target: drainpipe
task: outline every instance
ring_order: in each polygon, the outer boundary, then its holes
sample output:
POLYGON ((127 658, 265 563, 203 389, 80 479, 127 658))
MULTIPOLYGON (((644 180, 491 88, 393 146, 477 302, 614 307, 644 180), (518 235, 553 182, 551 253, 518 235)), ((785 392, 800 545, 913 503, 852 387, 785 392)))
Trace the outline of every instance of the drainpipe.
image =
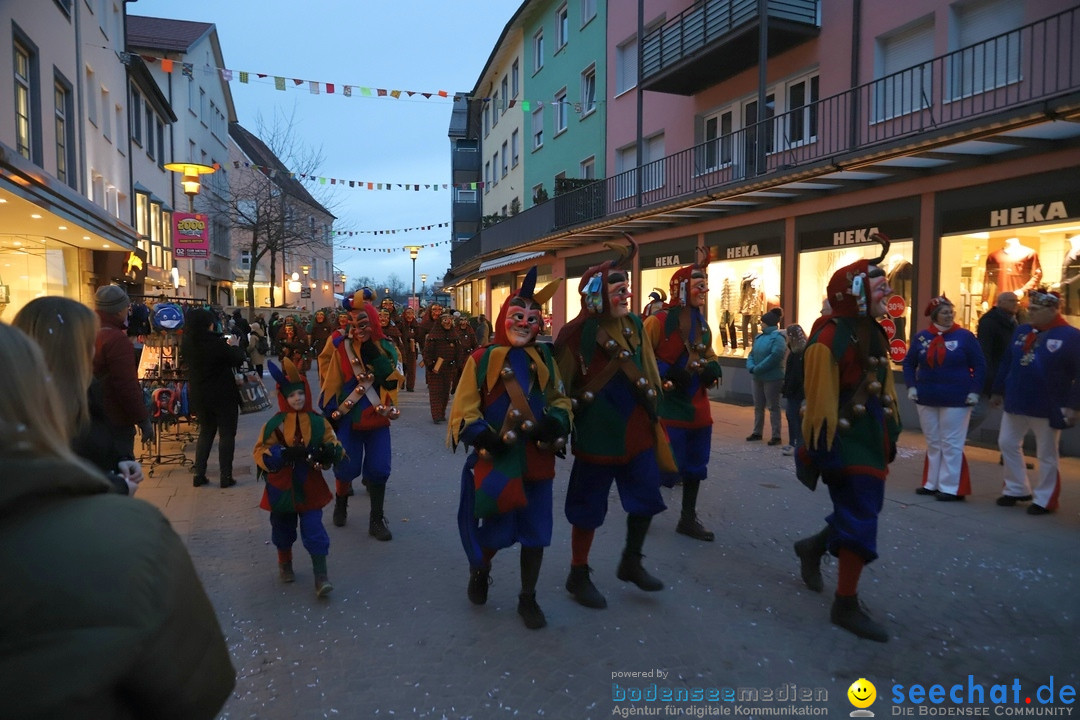
POLYGON ((637 42, 638 46, 638 71, 636 99, 636 121, 637 125, 636 136, 636 181, 637 197, 636 201, 637 207, 641 207, 643 200, 643 99, 642 80, 644 28, 644 0, 638 0, 637 42))
POLYGON ((757 136, 756 141, 755 174, 764 174, 766 167, 766 140, 768 128, 765 127, 766 112, 767 80, 768 35, 768 0, 758 0, 757 5, 759 20, 758 89, 757 136))
POLYGON ((83 174, 86 165, 85 122, 85 102, 84 69, 82 57, 81 28, 81 17, 84 9, 80 3, 74 3, 76 64, 75 81, 79 103, 79 108, 77 114, 79 120, 77 124, 78 130, 78 142, 77 165, 74 171, 78 174, 77 191, 85 196, 86 192, 86 179, 83 174))
MULTIPOLYGON (((133 228, 137 228, 135 213, 136 199, 134 188, 135 183, 133 161, 133 154, 131 144, 131 119, 132 109, 130 103, 130 87, 132 79, 130 60, 125 66, 125 76, 126 80, 125 89, 126 124, 127 128, 127 146, 126 151, 129 173, 129 217, 133 228)), ((127 25, 128 13, 127 4, 131 2, 137 2, 137 0, 123 0, 122 6, 122 42, 123 52, 127 52, 127 25)), ((149 253, 146 261, 149 262, 149 253)))
MULTIPOLYGON (((861 43, 861 12, 862 0, 852 0, 852 28, 851 75, 850 87, 854 89, 860 85, 859 79, 861 43)), ((857 121, 859 117, 861 96, 857 93, 853 93, 849 122, 849 149, 856 147, 858 140, 857 121)))

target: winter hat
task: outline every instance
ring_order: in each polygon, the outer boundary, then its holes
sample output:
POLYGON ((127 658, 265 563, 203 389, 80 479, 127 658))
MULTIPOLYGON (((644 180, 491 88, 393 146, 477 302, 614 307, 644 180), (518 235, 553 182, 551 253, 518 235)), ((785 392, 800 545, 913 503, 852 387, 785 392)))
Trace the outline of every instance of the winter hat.
POLYGON ((792 324, 787 326, 785 330, 789 346, 793 349, 800 351, 805 348, 807 341, 807 337, 804 330, 800 324, 792 324))
POLYGON ((1055 308, 1059 307, 1061 297, 1058 292, 1050 291, 1043 289, 1036 289, 1029 292, 1029 304, 1055 308))
POLYGON ((95 294, 95 305, 96 309, 109 314, 118 313, 127 309, 130 304, 130 300, 125 290, 121 287, 114 284, 99 287, 95 294))
POLYGON ((882 253, 877 257, 869 260, 863 259, 838 269, 830 278, 827 288, 827 297, 831 310, 831 317, 864 317, 868 316, 869 292, 869 278, 884 276, 884 271, 877 266, 889 251, 890 239, 882 233, 875 233, 870 237, 882 245, 882 253))
POLYGON ((300 372, 289 358, 282 358, 282 364, 280 368, 272 361, 268 361, 267 365, 271 375, 277 383, 279 412, 295 412, 288 404, 287 399, 290 394, 302 389, 305 393, 305 404, 301 412, 312 412, 312 394, 306 377, 300 372))
POLYGON ((924 312, 924 316, 930 317, 931 321, 935 321, 938 313, 946 306, 953 307, 953 303, 943 293, 942 295, 932 298, 929 302, 924 312))
POLYGON ((782 318, 782 309, 778 307, 770 310, 762 315, 761 320, 762 323, 767 326, 778 326, 782 318))

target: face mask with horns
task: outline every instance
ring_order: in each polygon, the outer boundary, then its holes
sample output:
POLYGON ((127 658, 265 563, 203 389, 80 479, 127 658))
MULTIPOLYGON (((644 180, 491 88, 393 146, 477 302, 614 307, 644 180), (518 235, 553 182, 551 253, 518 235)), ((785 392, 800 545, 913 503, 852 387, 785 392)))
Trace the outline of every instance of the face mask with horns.
POLYGON ((585 312, 592 314, 614 314, 610 294, 609 285, 617 283, 626 284, 625 298, 629 300, 629 270, 638 247, 636 242, 630 234, 624 233, 627 243, 626 248, 610 243, 604 243, 605 247, 617 253, 619 257, 589 268, 584 274, 579 283, 579 292, 582 297, 582 307, 585 312))

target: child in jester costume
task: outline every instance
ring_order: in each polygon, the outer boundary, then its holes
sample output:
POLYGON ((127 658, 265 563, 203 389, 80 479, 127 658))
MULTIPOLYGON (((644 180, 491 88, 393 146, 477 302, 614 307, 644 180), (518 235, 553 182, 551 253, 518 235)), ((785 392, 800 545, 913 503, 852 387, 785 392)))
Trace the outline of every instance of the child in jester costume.
POLYGON ((616 576, 647 591, 660 591, 665 584, 642 567, 642 547, 653 515, 666 509, 660 491, 660 469, 675 471, 670 448, 657 418, 657 404, 661 383, 652 347, 644 331, 641 319, 629 311, 630 292, 627 274, 619 265, 629 261, 637 247, 629 234, 630 252, 623 251, 621 260, 608 261, 589 269, 581 279, 582 310, 577 317, 562 328, 555 342, 555 354, 570 397, 574 399, 573 463, 564 510, 572 526, 572 561, 566 587, 578 603, 591 608, 606 608, 606 600, 589 578, 588 556, 596 530, 605 520, 611 482, 616 483, 627 518, 626 542, 616 576))
POLYGON ((876 544, 879 513, 883 507, 884 487, 889 465, 895 457, 900 427, 886 333, 876 319, 885 315, 887 301, 892 291, 878 263, 887 255, 889 240, 877 233, 872 237, 883 245, 883 251, 877 259, 857 261, 836 271, 828 283, 827 298, 832 311, 815 322, 804 356, 806 405, 802 428, 805 441, 796 452, 796 471, 800 480, 813 490, 819 477, 827 484, 834 512, 826 518, 827 526, 818 533, 795 543, 795 551, 800 560, 802 578, 807 587, 819 593, 824 587, 819 564, 826 551, 838 557, 838 584, 831 612, 831 622, 863 638, 886 643, 889 633, 863 610, 856 594, 862 567, 878 557, 876 544))
POLYGON ((370 301, 375 294, 367 288, 357 291, 352 298, 346 298, 343 304, 349 315, 349 324, 334 331, 318 357, 321 392, 318 404, 335 429, 347 456, 334 466, 335 494, 334 525, 340 527, 346 525, 348 497, 353 494, 352 483, 360 475, 370 497, 369 534, 382 542, 393 539, 384 515, 386 486, 391 470, 391 449, 390 422, 401 415, 396 406, 399 383, 403 378, 397 349, 381 330, 377 311, 370 301))
POLYGON ((317 597, 323 597, 334 589, 327 576, 326 560, 329 548, 329 537, 322 522, 322 508, 329 504, 331 495, 321 471, 342 459, 343 451, 329 423, 312 409, 310 389, 306 379, 287 357, 280 368, 270 361, 269 369, 278 386, 279 411, 262 427, 252 455, 266 484, 260 506, 270 512, 273 545, 277 548, 280 579, 287 583, 295 582, 291 549, 296 539, 298 524, 303 544, 311 556, 317 597))
POLYGON ((536 267, 531 268, 517 293, 506 300, 497 319, 493 344, 477 350, 467 358, 452 408, 448 432, 448 444, 455 448, 461 442, 473 447, 463 470, 458 519, 461 537, 471 567, 467 595, 474 604, 486 603, 491 561, 498 550, 520 542, 521 591, 517 610, 529 630, 543 628, 547 622, 534 596, 544 549, 550 544, 552 532, 552 490, 556 454, 561 455, 570 429, 570 400, 563 394, 562 383, 550 346, 534 342, 543 324, 542 307, 560 284, 561 278, 536 292, 536 267))
POLYGON ((716 536, 702 525, 696 514, 696 505, 701 482, 706 476, 711 447, 712 418, 707 389, 721 379, 721 368, 713 349, 711 332, 703 313, 708 291, 705 269, 709 259, 706 253, 703 261, 680 268, 670 280, 670 302, 644 320, 644 328, 655 353, 664 391, 659 406, 659 414, 670 441, 678 472, 663 474, 662 483, 671 488, 682 479, 682 511, 675 531, 701 541, 713 541, 716 536))

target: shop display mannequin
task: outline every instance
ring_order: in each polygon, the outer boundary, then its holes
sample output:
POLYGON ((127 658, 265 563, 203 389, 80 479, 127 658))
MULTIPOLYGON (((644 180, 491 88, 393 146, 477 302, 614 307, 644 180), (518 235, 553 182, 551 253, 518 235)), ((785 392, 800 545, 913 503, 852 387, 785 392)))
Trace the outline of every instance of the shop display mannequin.
POLYGON ((1069 240, 1071 248, 1066 254, 1063 262, 1061 276, 1061 293, 1064 299, 1063 314, 1070 316, 1080 316, 1080 234, 1074 234, 1069 240))
MULTIPOLYGON (((907 307, 910 308, 913 299, 914 267, 901 253, 893 253, 885 262, 883 267, 888 283, 893 289, 894 293, 904 298, 907 307)), ((907 318, 906 314, 894 319, 896 328, 895 338, 907 342, 906 328, 907 318)))
POLYGON ((739 310, 742 320, 742 330, 743 348, 748 349, 757 333, 757 326, 764 307, 764 295, 760 278, 754 270, 745 273, 740 283, 740 291, 739 310))
POLYGON ((1018 238, 1008 238, 1003 248, 989 254, 986 261, 986 275, 983 288, 983 301, 993 301, 1000 292, 1011 291, 1022 297, 1030 290, 1038 285, 1042 275, 1042 271, 1037 253, 1032 249, 1021 244, 1018 238))
POLYGON ((734 350, 737 345, 736 327, 734 319, 733 307, 734 303, 734 291, 732 285, 732 278, 728 277, 723 280, 718 307, 718 318, 719 332, 724 350, 729 351, 734 350))

